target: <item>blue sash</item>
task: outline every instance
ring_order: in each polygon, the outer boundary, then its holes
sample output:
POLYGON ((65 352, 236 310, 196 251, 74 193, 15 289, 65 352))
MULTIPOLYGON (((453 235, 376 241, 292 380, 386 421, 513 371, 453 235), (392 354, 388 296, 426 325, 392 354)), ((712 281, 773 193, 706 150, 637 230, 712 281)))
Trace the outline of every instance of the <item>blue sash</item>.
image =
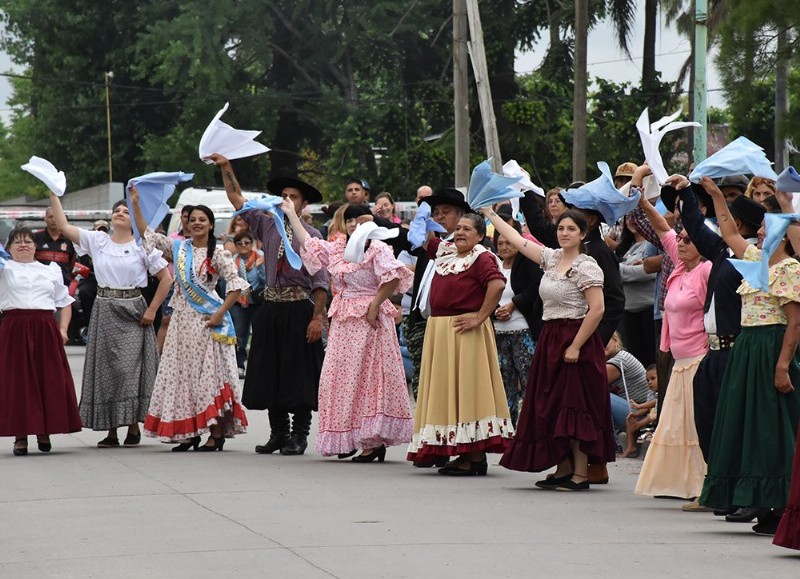
MULTIPOLYGON (((197 282, 193 268, 193 246, 190 240, 175 240, 173 247, 173 257, 176 280, 179 284, 185 298, 194 310, 203 315, 213 315, 221 307, 222 302, 212 296, 197 282)), ((224 344, 236 344, 237 340, 234 326, 230 313, 226 312, 221 325, 212 327, 212 339, 224 344)))

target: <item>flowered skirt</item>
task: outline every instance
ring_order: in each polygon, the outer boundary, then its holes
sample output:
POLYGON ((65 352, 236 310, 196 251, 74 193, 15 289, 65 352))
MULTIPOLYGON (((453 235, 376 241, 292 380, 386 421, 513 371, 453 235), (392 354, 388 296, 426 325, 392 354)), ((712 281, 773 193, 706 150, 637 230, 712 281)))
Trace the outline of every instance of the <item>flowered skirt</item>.
POLYGON ((788 374, 796 390, 788 394, 781 394, 774 388, 775 366, 781 351, 785 329, 783 324, 757 327, 744 327, 734 343, 729 363, 725 372, 712 437, 710 461, 700 500, 701 504, 717 508, 733 506, 748 507, 783 508, 788 502, 792 468, 800 411, 800 355, 796 353, 788 374))
POLYGON ((700 447, 694 418, 693 387, 694 376, 704 355, 687 358, 676 359, 667 388, 663 406, 659 416, 658 424, 645 458, 635 489, 636 494, 655 496, 669 496, 690 499, 699 496, 706 470, 706 466, 700 447))
POLYGON ((583 321, 560 319, 545 322, 534 353, 530 374, 514 440, 500 461, 500 465, 513 470, 537 472, 551 468, 571 456, 571 440, 578 440, 582 451, 588 455, 590 463, 614 462, 615 452, 603 346, 599 333, 594 332, 581 349, 578 363, 568 363, 563 360, 564 352, 572 342, 583 321))
POLYGON ((149 409, 144 424, 145 435, 159 439, 163 442, 180 442, 208 432, 211 425, 220 424, 224 436, 229 437, 246 432, 247 421, 240 396, 235 344, 224 344, 214 340, 201 315, 187 305, 174 311, 167 333, 158 373, 153 390, 149 409))
POLYGON ((451 326, 456 316, 438 316, 429 318, 426 326, 413 436, 408 452, 408 460, 414 461, 431 457, 450 456, 472 452, 501 453, 506 449, 514 433, 498 362, 498 356, 492 324, 487 318, 479 328, 458 335, 451 326))
POLYGON ((391 314, 394 308, 386 301, 387 311, 381 311, 376 329, 369 325, 365 317, 347 317, 343 319, 334 319, 331 325, 319 386, 319 430, 315 447, 320 454, 331 455, 357 450, 410 443, 413 427, 413 418, 397 335, 391 314))
POLYGON ((10 310, 5 312, 0 320, 0 436, 46 435, 81 431, 82 424, 78 411, 75 389, 60 333, 51 310, 10 310))

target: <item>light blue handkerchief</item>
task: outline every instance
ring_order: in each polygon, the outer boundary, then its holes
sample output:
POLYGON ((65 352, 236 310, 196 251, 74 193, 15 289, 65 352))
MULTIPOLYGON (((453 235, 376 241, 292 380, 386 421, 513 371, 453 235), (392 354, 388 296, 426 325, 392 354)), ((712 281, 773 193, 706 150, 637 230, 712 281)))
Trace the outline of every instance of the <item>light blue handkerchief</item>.
MULTIPOLYGON (((191 180, 195 174, 179 172, 154 172, 130 179, 126 187, 126 202, 132 221, 133 219, 133 211, 129 195, 131 184, 135 185, 139 195, 139 205, 148 226, 155 230, 169 212, 169 206, 167 202, 174 192, 178 183, 191 180)), ((138 229, 134 225, 133 230, 137 243, 141 243, 138 229)))
POLYGON ((235 216, 240 214, 245 211, 256 210, 264 211, 270 214, 274 218, 276 226, 283 242, 285 255, 287 260, 292 268, 298 270, 302 268, 302 259, 294 250, 288 238, 284 224, 284 215, 280 206, 283 200, 281 197, 270 195, 265 195, 260 198, 246 201, 242 208, 233 214, 235 216))
POLYGON ((620 192, 614 185, 613 179, 608 164, 602 161, 597 163, 602 176, 576 189, 567 189, 561 194, 566 202, 582 209, 591 209, 601 212, 607 224, 612 224, 637 207, 641 194, 637 190, 632 196, 627 196, 620 192))
POLYGON ((412 250, 421 247, 425 242, 430 232, 438 232, 442 233, 447 232, 445 228, 431 218, 431 209, 427 202, 423 201, 418 208, 414 218, 409 226, 407 238, 410 243, 412 250))
POLYGON ((512 186, 522 179, 522 177, 508 177, 492 172, 489 159, 476 166, 473 170, 468 190, 467 201, 471 208, 476 210, 515 198, 524 197, 523 192, 512 186))
POLYGON ((713 178, 742 174, 746 174, 776 180, 777 176, 763 149, 745 137, 740 137, 729 144, 697 165, 689 177, 692 182, 699 183, 704 175, 713 178))
POLYGON ((774 214, 768 213, 764 216, 766 236, 762 244, 762 252, 761 261, 757 262, 735 259, 728 259, 750 285, 763 291, 767 291, 769 286, 769 261, 784 237, 787 229, 792 221, 800 221, 800 214, 774 214))
POLYGON ((779 175, 775 185, 779 191, 795 193, 800 192, 800 176, 793 167, 789 166, 779 175))

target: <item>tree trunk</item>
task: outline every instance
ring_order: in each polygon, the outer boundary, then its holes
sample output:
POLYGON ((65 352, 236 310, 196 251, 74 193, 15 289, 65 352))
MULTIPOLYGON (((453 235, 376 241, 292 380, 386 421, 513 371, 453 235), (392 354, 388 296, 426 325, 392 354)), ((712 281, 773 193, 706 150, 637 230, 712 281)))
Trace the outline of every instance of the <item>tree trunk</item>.
POLYGON ((587 59, 588 24, 588 0, 575 0, 575 30, 574 87, 573 128, 573 154, 572 158, 573 172, 573 181, 584 181, 586 174, 587 100, 587 86, 588 82, 587 59))
MULTIPOLYGON (((645 22, 643 52, 642 77, 642 89, 649 93, 655 85, 656 75, 656 59, 655 55, 656 45, 656 37, 658 6, 658 0, 646 0, 645 5, 645 22)), ((652 102, 653 98, 649 98, 648 101, 652 102)))
POLYGON ((784 121, 788 113, 788 77, 790 34, 789 28, 782 28, 779 32, 777 46, 775 93, 775 123, 774 127, 775 141, 774 168, 779 173, 785 169, 788 162, 788 150, 786 145, 784 121))
POLYGON ((468 83, 467 28, 467 12, 465 0, 453 0, 453 69, 454 103, 455 147, 455 187, 468 187, 470 171, 469 162, 469 118, 468 83))

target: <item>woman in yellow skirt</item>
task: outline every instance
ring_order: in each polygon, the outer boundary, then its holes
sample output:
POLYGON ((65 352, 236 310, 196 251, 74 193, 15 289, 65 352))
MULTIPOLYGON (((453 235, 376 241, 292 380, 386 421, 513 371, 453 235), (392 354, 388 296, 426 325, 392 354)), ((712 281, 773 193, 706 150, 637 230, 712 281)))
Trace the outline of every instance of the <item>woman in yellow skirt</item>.
POLYGON ((486 453, 503 453, 514 434, 499 366, 494 334, 489 317, 498 304, 506 282, 494 256, 480 244, 486 233, 483 217, 468 213, 460 219, 454 233, 453 241, 428 240, 427 251, 430 259, 434 260, 434 272, 429 295, 430 315, 426 326, 413 436, 407 457, 417 466, 444 465, 448 457, 458 457, 438 470, 440 474, 452 476, 486 475, 487 469, 486 453))

